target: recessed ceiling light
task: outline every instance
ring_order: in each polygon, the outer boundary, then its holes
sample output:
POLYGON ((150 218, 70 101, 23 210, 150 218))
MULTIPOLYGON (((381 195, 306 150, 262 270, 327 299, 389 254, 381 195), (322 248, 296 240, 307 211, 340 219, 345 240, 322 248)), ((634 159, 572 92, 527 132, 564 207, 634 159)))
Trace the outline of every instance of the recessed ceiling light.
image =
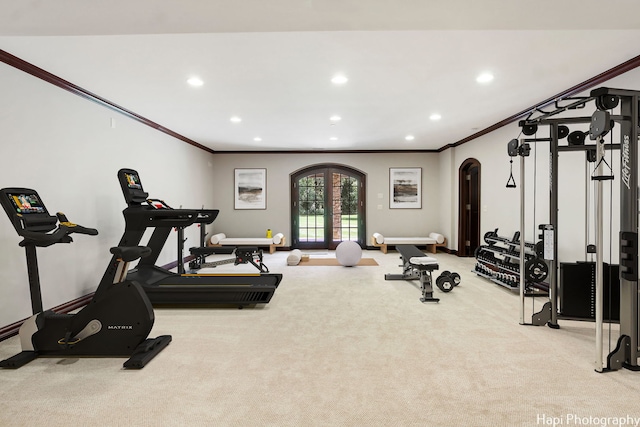
POLYGON ((341 117, 337 115, 332 115, 334 116, 331 116, 329 120, 333 122, 337 122, 341 120, 341 117))
POLYGON ((493 74, 492 74, 488 72, 484 72, 477 77, 476 80, 479 83, 487 83, 491 82, 494 78, 493 74))
POLYGON ((243 120, 239 117, 237 116, 232 116, 230 119, 231 122, 235 123, 239 123, 243 120))
POLYGON ((407 135, 405 138, 405 140, 410 141, 414 140, 416 138, 412 135, 407 135))
POLYGON ((194 77, 196 76, 189 78, 187 81, 188 84, 194 87, 198 87, 203 85, 205 83, 198 77, 194 77))
POLYGON ((348 82, 348 78, 346 76, 339 74, 341 75, 335 75, 331 80, 331 82, 337 85, 341 85, 344 84, 348 82))
POLYGON ((260 137, 255 137, 253 140, 257 142, 263 141, 262 140, 262 138, 260 137))
POLYGON ((330 137, 329 139, 332 141, 336 141, 339 139, 336 137, 330 137))
POLYGON ((440 114, 436 113, 432 114, 431 114, 429 118, 434 121, 440 120, 442 118, 440 114))

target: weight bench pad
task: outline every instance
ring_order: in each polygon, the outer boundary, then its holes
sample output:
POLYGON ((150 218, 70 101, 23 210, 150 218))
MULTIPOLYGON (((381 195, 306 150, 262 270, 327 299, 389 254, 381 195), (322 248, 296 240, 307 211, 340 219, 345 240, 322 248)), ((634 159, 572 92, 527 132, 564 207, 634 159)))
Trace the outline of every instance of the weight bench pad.
POLYGON ((436 264, 437 266, 437 259, 431 257, 425 256, 423 257, 412 257, 409 259, 409 263, 413 265, 431 265, 436 264))

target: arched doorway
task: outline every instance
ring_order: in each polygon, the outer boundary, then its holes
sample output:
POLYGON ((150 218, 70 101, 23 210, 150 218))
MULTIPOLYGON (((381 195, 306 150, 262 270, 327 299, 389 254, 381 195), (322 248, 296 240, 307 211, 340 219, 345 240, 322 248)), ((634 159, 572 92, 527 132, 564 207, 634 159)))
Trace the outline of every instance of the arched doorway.
POLYGON ((346 166, 334 164, 320 164, 305 168, 291 174, 291 213, 292 247, 303 249, 335 249, 340 242, 350 240, 358 242, 361 246, 365 247, 365 174, 357 170, 346 166))
POLYGON ((473 158, 469 158, 462 163, 459 169, 459 210, 458 233, 458 256, 473 256, 476 249, 480 244, 480 216, 481 212, 480 203, 480 189, 481 169, 479 161, 473 158))

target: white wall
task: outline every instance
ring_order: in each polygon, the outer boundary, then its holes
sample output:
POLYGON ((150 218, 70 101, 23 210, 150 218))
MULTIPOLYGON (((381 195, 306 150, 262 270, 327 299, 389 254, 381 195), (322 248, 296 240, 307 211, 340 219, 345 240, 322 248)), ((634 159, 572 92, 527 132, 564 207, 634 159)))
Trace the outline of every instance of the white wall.
MULTIPOLYGON (((38 250, 44 307, 49 308, 94 291, 110 259, 109 247, 116 246, 124 230, 124 222, 121 212, 126 206, 115 174, 122 166, 137 169, 151 194, 175 206, 196 207, 213 205, 212 180, 213 155, 184 143, 106 108, 79 97, 4 64, 0 64, 0 129, 2 166, 0 170, 0 187, 24 187, 37 189, 51 213, 62 211, 74 222, 99 229, 97 237, 78 235, 71 244, 61 244, 38 250), (111 119, 115 119, 115 128, 111 127, 111 119)), ((7 325, 31 315, 24 249, 17 246, 20 240, 8 219, 0 219, 0 325, 7 325)), ((171 236, 159 259, 160 265, 176 260, 176 240, 171 236)), ((197 229, 186 230, 191 242, 197 242, 197 229)))
POLYGON ((455 163, 455 149, 448 149, 438 154, 439 167, 438 186, 440 190, 440 196, 431 203, 438 207, 440 212, 438 230, 442 234, 448 237, 447 246, 450 248, 457 248, 457 234, 458 236, 457 222, 452 221, 458 209, 458 199, 450 193, 454 187, 458 191, 457 169, 455 163))
POLYGON ((367 227, 367 243, 374 232, 397 236, 427 235, 431 232, 440 232, 440 187, 439 183, 440 167, 437 153, 349 154, 321 153, 309 154, 214 154, 214 182, 212 186, 215 196, 216 208, 220 209, 220 215, 210 228, 215 232, 223 232, 229 236, 238 237, 250 237, 263 236, 267 228, 271 228, 274 233, 283 232, 290 243, 290 175, 295 172, 308 166, 323 163, 334 163, 349 166, 365 173, 367 182, 366 205, 367 227), (233 195, 234 168, 267 168, 267 210, 234 210, 233 195), (389 170, 393 167, 422 167, 422 209, 389 209, 389 170))

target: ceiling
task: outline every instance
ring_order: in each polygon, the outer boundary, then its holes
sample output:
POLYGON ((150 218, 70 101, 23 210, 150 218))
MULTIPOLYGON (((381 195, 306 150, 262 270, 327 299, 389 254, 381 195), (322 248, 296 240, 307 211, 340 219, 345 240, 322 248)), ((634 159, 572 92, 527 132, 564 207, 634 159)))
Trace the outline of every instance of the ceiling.
POLYGON ((217 0, 114 0, 99 2, 82 0, 32 1, 0 0, 0 49, 18 57, 215 151, 384 150, 430 150, 453 144, 640 54, 640 3, 636 0, 610 0, 605 4, 598 0, 488 0, 482 1, 464 0, 246 0, 233 2, 217 0), (482 72, 492 72, 494 80, 482 85, 475 78, 482 72), (335 85, 330 79, 339 72, 348 78, 347 84, 335 85), (199 87, 189 87, 186 80, 196 75, 205 83, 199 87), (242 118, 240 124, 229 121, 232 115, 242 118), (329 119, 336 114, 342 118, 336 122, 329 119), (441 120, 429 119, 436 112, 441 120))

